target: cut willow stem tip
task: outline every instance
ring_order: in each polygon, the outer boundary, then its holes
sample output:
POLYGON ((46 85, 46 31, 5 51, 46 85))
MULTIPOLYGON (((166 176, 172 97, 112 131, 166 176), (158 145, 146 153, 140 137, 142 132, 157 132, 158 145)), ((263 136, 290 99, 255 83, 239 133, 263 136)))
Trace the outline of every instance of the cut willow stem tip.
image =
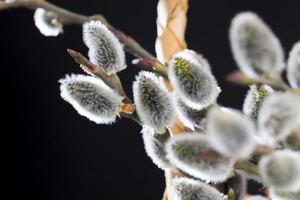
POLYGON ((151 71, 153 71, 162 76, 165 78, 166 78, 168 77, 167 73, 168 67, 163 64, 156 59, 154 58, 139 58, 132 60, 132 64, 137 66, 144 70, 151 71))
POLYGON ((73 57, 76 63, 83 65, 91 72, 94 70, 95 70, 96 66, 93 64, 86 58, 80 53, 76 51, 71 49, 67 49, 68 54, 72 57, 73 57))
POLYGON ((276 77, 269 78, 265 77, 261 77, 257 79, 254 79, 250 78, 244 74, 240 71, 238 70, 236 70, 234 71, 228 75, 227 75, 225 79, 229 82, 233 83, 237 85, 242 85, 242 86, 254 84, 262 85, 265 84, 269 85, 275 89, 285 91, 290 91, 291 89, 282 79, 280 76, 276 77))
POLYGON ((121 105, 120 109, 121 111, 120 115, 128 119, 130 119, 138 123, 139 124, 141 124, 140 120, 136 113, 134 105, 132 104, 132 100, 128 97, 124 90, 122 86, 122 84, 117 74, 107 75, 100 67, 93 64, 85 57, 79 52, 76 51, 71 49, 67 49, 67 51, 71 57, 75 60, 76 63, 80 64, 80 67, 86 72, 90 73, 99 78, 110 87, 116 91, 120 95, 124 97, 123 102, 121 105))
POLYGON ((71 57, 73 57, 76 63, 80 64, 80 66, 84 71, 92 74, 101 79, 110 87, 119 93, 119 95, 123 96, 124 98, 123 102, 124 101, 126 103, 130 103, 132 102, 126 94, 122 86, 122 84, 118 76, 119 75, 113 74, 109 75, 104 72, 99 66, 93 64, 84 56, 81 53, 71 49, 67 49, 67 51, 71 57))

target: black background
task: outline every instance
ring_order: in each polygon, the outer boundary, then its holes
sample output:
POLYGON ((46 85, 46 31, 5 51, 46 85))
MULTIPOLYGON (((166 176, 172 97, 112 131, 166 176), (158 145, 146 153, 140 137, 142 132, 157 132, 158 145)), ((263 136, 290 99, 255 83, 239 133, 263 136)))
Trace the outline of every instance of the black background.
MULTIPOLYGON (((87 49, 84 45, 81 38, 81 29, 78 25, 65 27, 63 34, 55 38, 46 38, 34 27, 32 16, 33 12, 25 9, 17 9, 0 13, 0 43, 2 79, 7 83, 8 89, 13 91, 13 100, 9 99, 13 106, 13 127, 15 139, 15 193, 18 198, 36 200, 40 199, 47 200, 118 199, 131 200, 135 199, 156 200, 161 198, 164 188, 164 181, 163 172, 155 167, 145 153, 140 133, 140 127, 133 122, 125 119, 120 119, 113 126, 97 125, 78 115, 74 109, 60 98, 58 79, 62 78, 66 73, 82 73, 78 66, 66 53, 66 48, 72 48, 86 53, 87 49)), ((296 41, 300 40, 300 22, 299 1, 278 1, 262 0, 258 1, 208 0, 190 0, 188 27, 186 37, 189 48, 196 50, 206 56, 212 65, 213 71, 223 90, 218 101, 223 105, 237 108, 241 108, 246 89, 225 82, 223 77, 235 68, 228 41, 228 27, 231 19, 237 12, 250 10, 258 13, 272 28, 281 40, 284 48, 287 52, 296 41)), ((52 2, 74 11, 88 15, 103 13, 112 24, 135 38, 147 49, 154 54, 154 44, 156 33, 156 7, 157 1, 147 0, 110 0, 60 1, 56 0, 52 2)), ((128 55, 128 69, 119 73, 125 88, 131 96, 131 83, 138 70, 129 63, 134 58, 128 55)))

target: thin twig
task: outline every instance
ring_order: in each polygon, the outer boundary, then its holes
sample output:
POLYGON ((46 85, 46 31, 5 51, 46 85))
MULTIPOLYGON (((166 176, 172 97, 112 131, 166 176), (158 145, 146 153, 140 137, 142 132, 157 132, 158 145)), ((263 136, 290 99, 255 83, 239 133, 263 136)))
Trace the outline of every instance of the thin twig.
POLYGON ((272 78, 266 77, 261 77, 257 79, 254 79, 250 78, 238 70, 235 71, 226 76, 226 80, 232 83, 239 85, 247 85, 256 84, 260 85, 265 84, 269 85, 275 89, 285 91, 290 91, 292 90, 289 85, 288 85, 283 81, 281 76, 273 77, 272 78))
POLYGON ((125 93, 120 80, 118 76, 115 74, 107 75, 102 69, 102 68, 92 63, 85 57, 80 53, 71 49, 67 49, 67 51, 74 59, 76 63, 80 64, 82 69, 87 72, 96 76, 103 80, 107 85, 119 93, 119 95, 123 96, 125 98, 125 102, 127 103, 131 103, 132 102, 125 93))
POLYGON ((166 65, 163 64, 156 59, 150 58, 137 58, 132 61, 132 64, 137 66, 145 70, 152 71, 154 70, 156 73, 162 76, 167 79, 168 79, 167 70, 168 69, 166 65))
POLYGON ((72 24, 81 25, 85 22, 91 20, 98 20, 105 24, 111 30, 124 46, 127 51, 137 57, 144 58, 156 58, 146 50, 136 41, 131 37, 125 34, 125 33, 109 24, 105 17, 99 14, 91 16, 87 16, 76 13, 65 9, 44 0, 16 0, 14 1, 4 2, 0 2, 0 11, 6 10, 8 9, 17 8, 21 7, 31 9, 42 8, 46 10, 57 14, 59 22, 64 25, 68 25, 72 24))
MULTIPOLYGON (((67 51, 74 59, 76 63, 80 64, 80 66, 84 71, 97 77, 103 80, 103 82, 116 91, 119 95, 124 97, 123 102, 127 104, 132 104, 132 100, 128 97, 124 90, 122 86, 122 84, 117 74, 107 75, 102 69, 102 68, 92 63, 80 53, 71 49, 67 49, 67 51)), ((133 120, 139 124, 141 124, 141 122, 135 110, 131 113, 122 112, 119 114, 124 117, 133 120)))
POLYGON ((234 164, 234 168, 238 170, 246 171, 247 172, 255 175, 260 176, 259 170, 258 170, 257 166, 253 164, 248 161, 238 161, 234 164))

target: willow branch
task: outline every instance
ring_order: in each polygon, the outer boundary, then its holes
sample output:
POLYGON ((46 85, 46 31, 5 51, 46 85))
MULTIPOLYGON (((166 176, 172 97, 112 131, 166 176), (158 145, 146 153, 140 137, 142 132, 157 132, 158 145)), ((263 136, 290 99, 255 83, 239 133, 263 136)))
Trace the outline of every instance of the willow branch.
MULTIPOLYGON (((121 82, 118 76, 119 75, 114 74, 108 75, 102 70, 102 68, 92 63, 85 57, 80 53, 71 49, 66 50, 70 55, 74 59, 76 63, 80 64, 80 67, 86 72, 95 76, 99 78, 111 88, 117 92, 120 96, 124 97, 123 102, 127 104, 132 104, 132 100, 128 97, 124 90, 121 82)), ((133 120, 139 124, 141 124, 141 122, 135 110, 134 112, 130 113, 121 112, 120 114, 124 117, 133 120)))
POLYGON ((249 173, 254 174, 258 176, 260 176, 259 170, 258 169, 256 165, 251 163, 248 161, 237 161, 234 165, 234 169, 245 171, 249 173))
POLYGON ((120 80, 118 76, 115 74, 107 75, 102 69, 102 68, 92 63, 85 57, 80 53, 71 49, 67 49, 67 51, 81 67, 83 70, 96 76, 103 80, 108 86, 118 92, 119 94, 120 95, 124 97, 126 102, 129 103, 131 103, 132 102, 125 93, 120 80))
POLYGON ((105 24, 111 32, 112 31, 124 46, 127 51, 137 57, 144 58, 154 58, 154 56, 146 50, 136 41, 131 37, 125 34, 125 33, 109 24, 105 17, 99 14, 91 16, 87 16, 76 13, 65 9, 44 0, 14 0, 16 1, 4 2, 0 2, 0 11, 15 8, 19 8, 21 7, 31 9, 42 8, 53 13, 57 14, 59 22, 64 25, 71 25, 69 24, 81 25, 85 22, 91 20, 98 20, 105 24))
POLYGON ((158 74, 165 78, 166 79, 168 79, 167 70, 168 70, 167 66, 163 64, 156 59, 152 58, 137 58, 132 61, 132 64, 137 66, 144 70, 148 70, 149 71, 153 70, 158 74))
POLYGON ((226 80, 232 83, 239 85, 247 85, 256 84, 260 85, 265 84, 269 85, 275 89, 284 91, 288 91, 292 90, 282 79, 280 76, 276 77, 269 78, 267 77, 261 77, 257 79, 254 79, 250 78, 238 70, 235 71, 226 76, 226 80))

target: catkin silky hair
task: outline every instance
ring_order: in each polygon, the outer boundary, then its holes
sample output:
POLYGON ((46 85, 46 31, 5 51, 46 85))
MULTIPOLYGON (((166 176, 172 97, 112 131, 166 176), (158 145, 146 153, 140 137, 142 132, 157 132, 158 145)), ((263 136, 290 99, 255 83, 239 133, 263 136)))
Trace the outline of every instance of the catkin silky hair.
POLYGON ((237 158, 245 158, 249 156, 252 152, 256 146, 255 137, 256 133, 254 123, 245 116, 239 111, 230 108, 220 108, 216 107, 211 109, 210 110, 207 117, 207 134, 211 144, 213 148, 217 150, 221 154, 232 157, 237 158))
POLYGON ((227 159, 215 151, 211 146, 208 139, 202 135, 187 133, 170 138, 166 145, 166 151, 168 160, 179 169, 188 174, 192 176, 208 182, 223 182, 227 178, 230 173, 232 169, 232 161, 227 159))
POLYGON ((250 195, 252 196, 248 196, 247 200, 268 200, 265 196, 257 195, 250 195))
POLYGON ((258 114, 258 126, 260 135, 266 142, 273 143, 276 141, 280 141, 286 138, 300 124, 300 98, 294 94, 289 92, 275 92, 265 99, 258 114))
POLYGON ((278 191, 274 188, 270 187, 272 188, 269 188, 268 192, 269 194, 269 198, 270 196, 271 200, 299 200, 300 194, 300 190, 296 192, 290 192, 278 191))
POLYGON ((133 86, 134 101, 135 103, 137 112, 143 124, 151 127, 157 131, 163 131, 167 126, 172 124, 175 118, 175 113, 174 109, 173 102, 170 95, 167 91, 162 80, 158 76, 151 72, 141 71, 136 77, 136 81, 134 81, 133 86))
POLYGON ((183 177, 179 177, 181 178, 173 178, 172 182, 171 183, 171 195, 170 199, 175 200, 223 200, 224 198, 223 194, 221 193, 215 188, 209 185, 198 180, 194 180, 189 178, 183 177))
POLYGON ((300 88, 300 42, 299 40, 293 47, 289 55, 287 66, 287 78, 290 84, 293 88, 300 88))
POLYGON ((300 123, 299 126, 292 131, 284 140, 283 143, 284 147, 292 150, 299 151, 300 151, 300 123))
POLYGON ((156 164, 159 168, 164 169, 170 168, 172 166, 171 165, 166 157, 165 146, 166 141, 167 141, 170 136, 170 135, 166 133, 164 134, 155 134, 151 133, 152 131, 150 130, 150 133, 148 128, 144 126, 142 131, 141 131, 144 144, 145 150, 148 156, 150 157, 154 164, 156 164))
POLYGON ((282 47, 278 39, 269 27, 255 14, 251 12, 243 12, 236 15, 232 20, 229 33, 230 39, 231 48, 234 58, 242 72, 243 72, 248 76, 252 78, 256 78, 263 75, 279 74, 285 68, 284 61, 284 55, 282 47))
POLYGON ((244 100, 243 107, 243 113, 253 120, 254 121, 256 121, 257 120, 258 112, 265 98, 272 94, 274 91, 270 86, 266 85, 263 85, 259 86, 254 84, 252 85, 251 85, 248 91, 244 100))
POLYGON ((207 107, 215 102, 220 92, 220 89, 216 81, 209 68, 202 63, 207 63, 205 62, 201 63, 190 54, 185 51, 182 51, 174 55, 169 63, 168 72, 168 76, 176 94, 183 100, 186 105, 192 108, 197 109, 202 109, 207 107))
POLYGON ((118 72, 126 68, 125 54, 122 45, 113 33, 103 24, 99 21, 90 21, 83 24, 83 40, 86 45, 89 49, 89 57, 92 63, 102 68, 106 73, 110 74, 118 72))
POLYGON ((288 192, 295 192, 300 191, 300 153, 295 151, 287 150, 279 150, 263 157, 259 162, 259 170, 263 180, 264 184, 273 188, 279 191, 288 192))
POLYGON ((61 85, 60 84, 61 97, 75 108, 79 114, 86 117, 92 121, 98 124, 110 124, 114 122, 120 110, 120 106, 123 98, 110 88, 100 79, 91 76, 81 75, 76 75, 72 74, 67 76, 59 81, 61 85))
POLYGON ((204 126, 204 123, 207 112, 208 109, 206 108, 200 110, 194 109, 186 105, 178 96, 179 95, 174 94, 173 96, 175 103, 175 108, 177 115, 179 118, 184 124, 186 126, 192 129, 195 127, 199 128, 204 126))

